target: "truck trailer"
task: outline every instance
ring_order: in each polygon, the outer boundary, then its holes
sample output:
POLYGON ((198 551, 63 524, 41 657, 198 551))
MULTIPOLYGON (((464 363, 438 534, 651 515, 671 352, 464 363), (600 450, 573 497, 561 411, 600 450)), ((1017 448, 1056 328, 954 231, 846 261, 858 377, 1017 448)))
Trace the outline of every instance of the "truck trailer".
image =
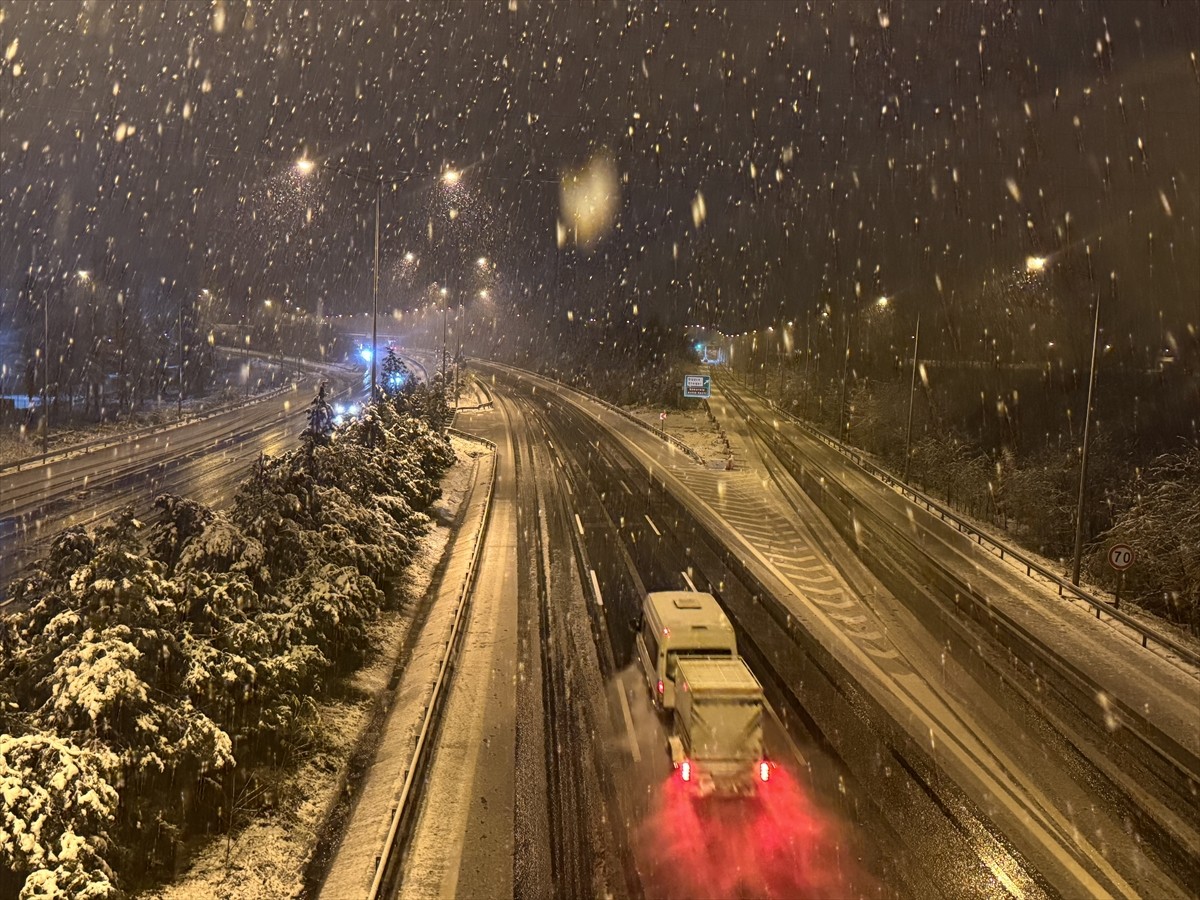
POLYGON ((736 656, 683 656, 678 661, 675 682, 674 733, 668 740, 673 763, 683 782, 694 785, 700 795, 718 794, 722 795, 754 793, 759 783, 769 780, 771 767, 764 754, 763 733, 764 695, 760 684, 742 659, 736 656))

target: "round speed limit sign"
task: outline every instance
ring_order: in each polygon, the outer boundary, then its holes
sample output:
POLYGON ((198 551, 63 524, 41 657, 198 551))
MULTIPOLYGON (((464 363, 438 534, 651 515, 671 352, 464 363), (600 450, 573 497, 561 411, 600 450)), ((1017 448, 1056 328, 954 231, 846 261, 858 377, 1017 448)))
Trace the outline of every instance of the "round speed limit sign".
POLYGON ((1113 569, 1119 572, 1123 572, 1132 566, 1135 561, 1136 557, 1134 550, 1128 544, 1116 544, 1109 549, 1108 554, 1108 560, 1113 569))

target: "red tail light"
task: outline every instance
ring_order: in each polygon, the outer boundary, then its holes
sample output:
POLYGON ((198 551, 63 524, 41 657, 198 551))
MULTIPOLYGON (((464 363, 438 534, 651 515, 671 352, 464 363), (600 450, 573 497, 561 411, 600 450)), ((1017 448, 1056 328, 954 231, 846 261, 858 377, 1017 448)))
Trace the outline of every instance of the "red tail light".
POLYGON ((682 782, 690 782, 692 774, 692 766, 689 760, 684 760, 680 767, 682 782))
POLYGON ((663 694, 664 690, 664 683, 661 679, 657 683, 657 690, 659 694, 663 694))
POLYGON ((761 781, 765 783, 769 780, 770 774, 770 766, 768 762, 764 760, 759 763, 758 774, 761 781))

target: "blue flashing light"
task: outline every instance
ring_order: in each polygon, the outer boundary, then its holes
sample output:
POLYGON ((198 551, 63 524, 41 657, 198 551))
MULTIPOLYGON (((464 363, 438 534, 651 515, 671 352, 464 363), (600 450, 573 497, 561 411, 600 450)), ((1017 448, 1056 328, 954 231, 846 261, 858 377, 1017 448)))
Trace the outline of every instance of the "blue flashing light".
POLYGON ((703 352, 705 345, 699 342, 694 345, 695 350, 698 352, 703 352))
POLYGON ((359 354, 362 359, 365 363, 370 363, 372 358, 372 350, 368 347, 364 347, 360 349, 359 354))

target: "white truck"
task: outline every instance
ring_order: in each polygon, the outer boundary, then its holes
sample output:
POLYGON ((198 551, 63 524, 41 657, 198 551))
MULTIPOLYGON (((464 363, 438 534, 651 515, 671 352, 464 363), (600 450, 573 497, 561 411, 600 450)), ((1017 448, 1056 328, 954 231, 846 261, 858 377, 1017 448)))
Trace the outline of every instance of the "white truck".
POLYGON ((759 783, 770 779, 771 765, 764 755, 763 718, 765 702, 761 686, 737 651, 733 629, 715 597, 708 593, 674 591, 648 593, 643 605, 642 625, 637 643, 653 701, 671 716, 671 735, 668 740, 672 762, 682 781, 696 788, 700 794, 753 794, 759 783))

